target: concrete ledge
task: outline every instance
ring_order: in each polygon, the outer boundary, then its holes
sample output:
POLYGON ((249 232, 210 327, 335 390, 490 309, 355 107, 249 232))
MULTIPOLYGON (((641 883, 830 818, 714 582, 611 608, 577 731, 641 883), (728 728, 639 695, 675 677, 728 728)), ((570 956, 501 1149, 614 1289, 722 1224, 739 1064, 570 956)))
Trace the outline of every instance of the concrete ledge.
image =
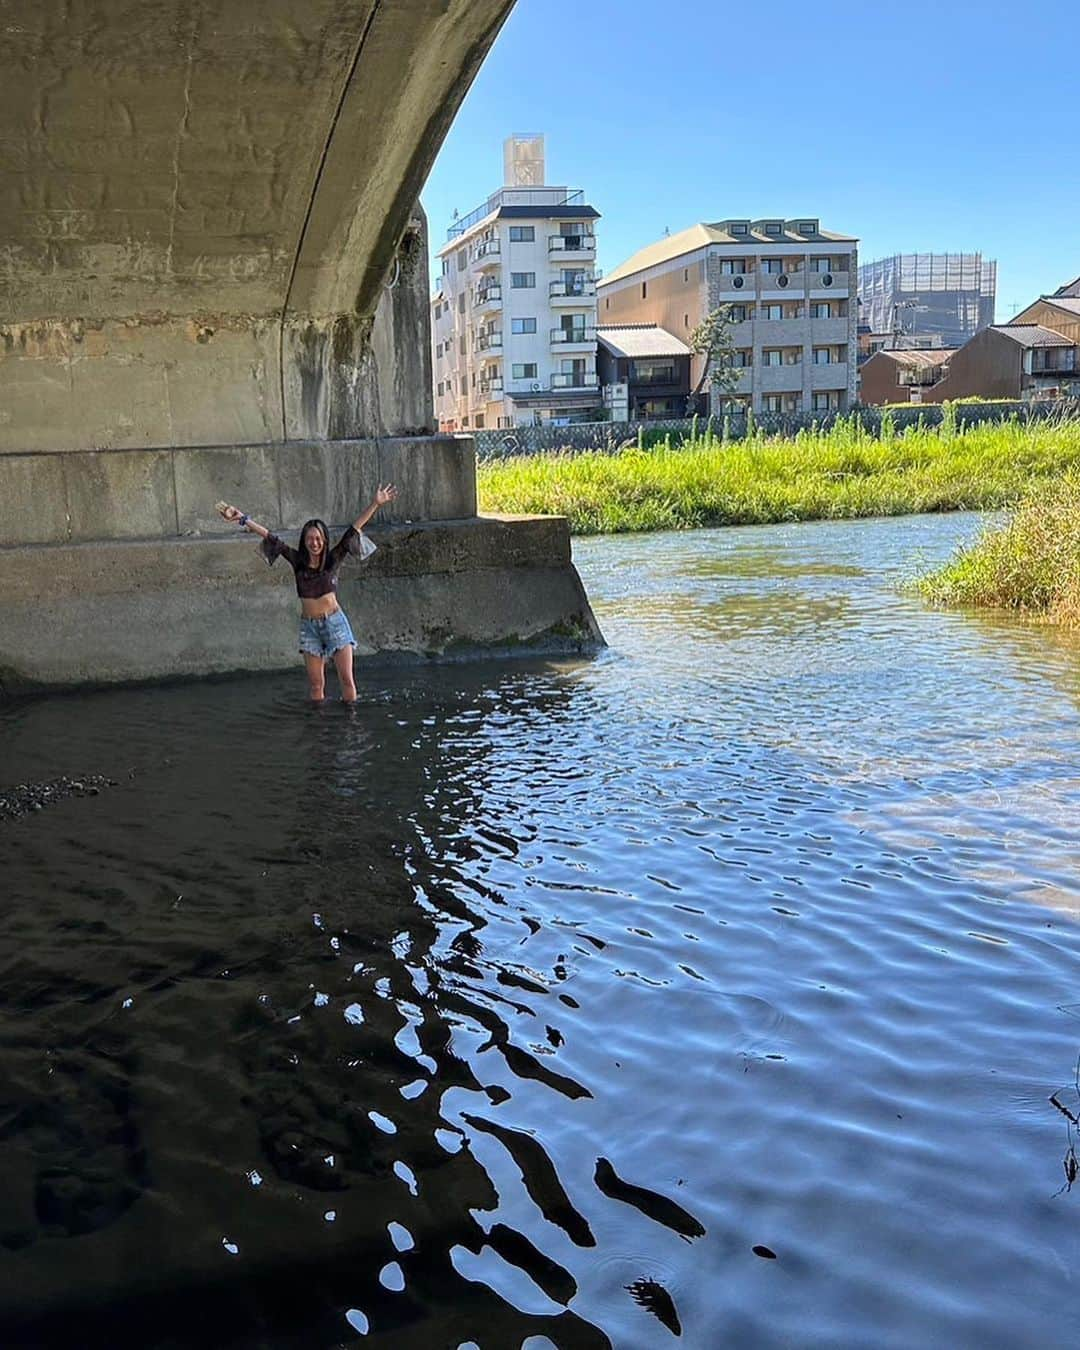
MULTIPOLYGON (((106 543, 0 548, 0 685, 8 694, 30 689, 297 668, 297 603, 291 570, 282 561, 268 569, 250 535, 221 538, 113 541, 106 543)), ((364 658, 381 661, 452 660, 485 655, 592 652, 604 644, 570 554, 567 521, 553 517, 498 517, 383 527, 370 532, 379 549, 366 564, 350 560, 342 570, 340 593, 364 658)))
POLYGON ((476 515, 476 459, 471 441, 447 436, 416 437, 184 448, 0 454, 0 540, 5 544, 63 543, 184 535, 220 535, 230 530, 214 512, 214 503, 221 498, 232 500, 274 529, 297 527, 312 515, 335 521, 353 519, 370 500, 378 481, 396 481, 402 492, 388 520, 457 520, 476 515))

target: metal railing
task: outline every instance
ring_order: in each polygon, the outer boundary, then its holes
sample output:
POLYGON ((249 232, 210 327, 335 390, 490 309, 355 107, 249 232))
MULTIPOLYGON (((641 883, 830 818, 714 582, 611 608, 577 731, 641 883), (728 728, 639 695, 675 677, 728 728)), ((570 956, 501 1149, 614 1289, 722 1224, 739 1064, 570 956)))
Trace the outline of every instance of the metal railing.
POLYGON ((501 330, 486 331, 488 332, 481 331, 477 336, 477 347, 480 351, 495 349, 501 349, 503 345, 503 336, 501 330))
POLYGON ((578 344, 595 343, 596 339, 596 329, 583 326, 572 328, 554 328, 550 330, 552 344, 574 343, 578 344))
POLYGON ((479 389, 481 394, 486 395, 503 392, 503 380, 500 376, 489 380, 481 380, 479 383, 479 389))
POLYGON ((483 307, 502 303, 501 286, 494 285, 479 289, 475 292, 474 307, 483 307))
POLYGON ((551 389, 575 388, 598 388, 598 375, 594 372, 577 373, 572 372, 570 373, 554 373, 551 377, 551 389))
POLYGON ((539 205, 584 205, 584 194, 582 190, 567 191, 560 201, 552 203, 553 190, 549 188, 526 189, 520 188, 504 188, 493 194, 484 202, 466 215, 455 220, 447 230, 447 239, 454 239, 504 204, 525 205, 532 203, 539 205))
POLYGON ((557 235, 549 236, 549 252, 591 252, 595 250, 596 244, 595 238, 591 233, 583 231, 575 235, 557 235))
POLYGON ((501 244, 499 239, 493 238, 482 242, 475 247, 473 251, 473 259, 474 263, 482 260, 487 257, 496 257, 501 254, 501 244))
POLYGON ((595 282, 591 277, 577 282, 551 281, 549 288, 549 295, 553 298, 581 298, 595 296, 596 292, 595 282))

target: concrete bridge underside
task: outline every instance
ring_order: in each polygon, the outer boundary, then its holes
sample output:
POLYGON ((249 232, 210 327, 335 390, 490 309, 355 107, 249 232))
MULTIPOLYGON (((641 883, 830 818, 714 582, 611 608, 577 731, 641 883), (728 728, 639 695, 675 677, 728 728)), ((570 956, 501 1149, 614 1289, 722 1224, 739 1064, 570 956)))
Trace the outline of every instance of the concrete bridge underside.
POLYGON ((407 633, 385 626, 367 583, 351 596, 370 651, 444 652, 488 644, 588 645, 599 637, 562 538, 554 546, 549 521, 478 522, 471 446, 433 436, 426 226, 416 198, 458 106, 513 0, 47 0, 0 0, 0 566, 0 682, 65 683, 280 665, 293 658, 291 638, 244 650, 204 631, 199 615, 227 606, 238 568, 250 593, 272 609, 288 602, 281 578, 248 573, 251 546, 226 535, 210 509, 216 497, 234 498, 281 529, 315 513, 346 521, 380 475, 400 481, 402 496, 366 577, 417 592, 416 556, 439 557, 440 597, 407 633), (153 596, 163 617, 187 635, 159 657, 126 655, 101 636, 153 596), (73 651, 68 658, 35 650, 43 613, 73 651), (150 541, 168 553, 168 566, 140 571, 133 545, 150 541), (490 596, 479 611, 469 589, 481 571, 490 596), (517 619, 492 596, 511 590, 517 619), (62 589, 41 581, 50 574, 69 578, 62 589))

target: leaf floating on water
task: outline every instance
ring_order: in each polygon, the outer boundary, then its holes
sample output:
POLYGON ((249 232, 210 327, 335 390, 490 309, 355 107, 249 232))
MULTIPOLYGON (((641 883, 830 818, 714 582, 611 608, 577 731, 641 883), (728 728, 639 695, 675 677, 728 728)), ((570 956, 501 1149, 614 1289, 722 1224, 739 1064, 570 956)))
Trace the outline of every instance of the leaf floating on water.
POLYGON ((687 1238, 702 1237, 706 1231, 703 1225, 683 1207, 667 1197, 642 1187, 627 1182, 618 1176, 610 1162, 602 1157, 597 1160, 594 1178, 597 1187, 610 1198, 629 1204, 651 1219, 687 1238))
POLYGON ((756 1244, 751 1248, 754 1254, 764 1259, 769 1259, 773 1260, 777 1259, 777 1254, 768 1247, 761 1244, 756 1244))
POLYGON ((676 1336, 681 1336, 681 1326, 673 1300, 663 1285, 649 1277, 644 1277, 625 1287, 638 1304, 653 1315, 669 1330, 676 1336))

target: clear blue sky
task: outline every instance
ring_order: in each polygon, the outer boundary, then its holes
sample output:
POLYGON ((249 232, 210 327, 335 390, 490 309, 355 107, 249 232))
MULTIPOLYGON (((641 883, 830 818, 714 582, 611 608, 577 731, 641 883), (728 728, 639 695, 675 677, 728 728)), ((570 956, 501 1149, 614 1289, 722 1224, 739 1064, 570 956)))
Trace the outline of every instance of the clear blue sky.
POLYGON ((997 321, 1004 321, 1020 306, 1080 274, 1080 151, 1076 134, 1075 16, 1071 4, 1050 7, 999 0, 915 0, 882 5, 851 0, 779 0, 750 8, 717 0, 593 0, 563 5, 554 0, 519 0, 457 115, 423 194, 435 247, 441 246, 454 207, 464 215, 502 184, 502 139, 513 132, 545 132, 549 182, 582 188, 603 217, 597 226, 599 265, 609 271, 642 245, 695 223, 732 216, 818 216, 824 227, 859 237, 862 260, 902 251, 979 251, 998 260, 997 321))

